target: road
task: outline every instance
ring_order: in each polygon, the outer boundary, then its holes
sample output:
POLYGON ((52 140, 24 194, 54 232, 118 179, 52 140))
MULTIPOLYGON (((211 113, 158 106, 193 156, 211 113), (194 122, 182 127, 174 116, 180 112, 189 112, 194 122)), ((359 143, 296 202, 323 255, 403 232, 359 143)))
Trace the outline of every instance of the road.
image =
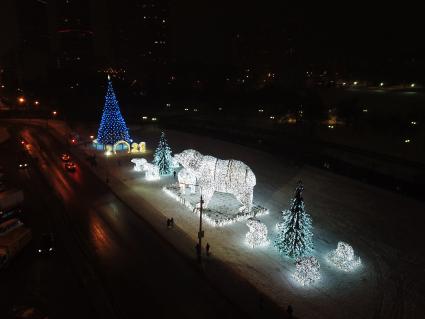
POLYGON ((51 199, 48 204, 51 213, 49 217, 74 266, 82 281, 90 303, 98 318, 136 318, 150 313, 157 318, 174 317, 196 318, 200 316, 204 318, 238 318, 245 315, 205 281, 202 275, 191 261, 185 259, 176 252, 170 244, 161 239, 144 221, 139 218, 123 203, 112 194, 106 185, 95 176, 90 170, 80 163, 75 173, 65 171, 59 155, 65 151, 64 147, 41 128, 31 127, 20 128, 20 134, 31 144, 33 156, 37 157, 42 175, 35 172, 26 180, 26 187, 34 191, 33 195, 42 201, 47 197, 51 199), (61 199, 58 203, 55 198, 61 199))

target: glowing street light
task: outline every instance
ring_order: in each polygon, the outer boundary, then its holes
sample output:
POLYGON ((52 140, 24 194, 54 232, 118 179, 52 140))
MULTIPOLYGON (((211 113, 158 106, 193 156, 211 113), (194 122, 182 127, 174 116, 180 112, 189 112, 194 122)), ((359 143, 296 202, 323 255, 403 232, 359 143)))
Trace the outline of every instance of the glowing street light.
POLYGON ((416 87, 415 86, 415 83, 411 83, 410 86, 412 88, 416 87))
POLYGON ((23 104, 25 102, 25 98, 23 97, 19 97, 18 99, 19 103, 23 104))
POLYGON ((58 114, 56 110, 54 110, 53 112, 52 110, 52 115, 55 116, 58 114))
POLYGON ((383 87, 384 85, 384 83, 382 81, 380 84, 380 87, 383 87))
POLYGON ((94 135, 90 135, 90 139, 93 140, 94 139, 94 135))
POLYGON ((39 105, 39 101, 35 100, 37 101, 34 101, 34 105, 38 106, 39 105))
POLYGON ((356 85, 359 83, 356 81, 354 81, 353 84, 356 85))

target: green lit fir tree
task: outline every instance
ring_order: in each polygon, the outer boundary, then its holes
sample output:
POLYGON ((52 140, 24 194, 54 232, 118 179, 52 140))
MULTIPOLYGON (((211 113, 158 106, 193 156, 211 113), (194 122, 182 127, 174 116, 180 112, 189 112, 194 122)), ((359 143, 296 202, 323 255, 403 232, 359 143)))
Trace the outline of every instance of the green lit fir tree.
POLYGON ((168 175, 172 173, 173 171, 173 164, 171 152, 172 154, 172 152, 166 141, 166 140, 164 132, 162 132, 161 135, 158 147, 155 151, 153 163, 157 166, 159 167, 160 176, 161 175, 168 175))
POLYGON ((312 220, 309 214, 305 212, 304 201, 302 195, 304 189, 302 184, 300 181, 295 191, 295 195, 292 201, 290 210, 283 211, 283 221, 277 224, 277 228, 278 234, 275 240, 275 245, 280 252, 285 254, 290 257, 295 258, 308 255, 313 249, 313 245, 312 220))

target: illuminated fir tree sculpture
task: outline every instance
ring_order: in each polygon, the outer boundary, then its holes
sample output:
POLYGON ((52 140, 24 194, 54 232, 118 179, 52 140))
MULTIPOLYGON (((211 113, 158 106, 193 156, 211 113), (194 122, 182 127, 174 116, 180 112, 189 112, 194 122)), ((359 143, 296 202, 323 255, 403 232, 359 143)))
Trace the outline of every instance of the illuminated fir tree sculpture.
POLYGON ((128 129, 120 111, 119 105, 114 92, 111 81, 108 75, 108 84, 103 112, 101 122, 98 130, 97 139, 97 143, 104 145, 113 145, 117 142, 121 140, 128 142, 130 142, 130 138, 128 129))
POLYGON ((277 224, 278 235, 275 241, 275 245, 280 252, 285 254, 290 257, 295 258, 308 255, 313 249, 312 232, 312 221, 310 216, 305 212, 304 201, 302 196, 303 186, 300 181, 295 191, 295 195, 290 209, 281 213, 283 213, 283 221, 277 224))
POLYGON ((153 163, 157 166, 159 167, 159 171, 160 175, 168 175, 172 173, 173 171, 173 159, 171 154, 172 152, 166 141, 165 135, 162 131, 160 139, 159 144, 155 152, 154 157, 153 163))

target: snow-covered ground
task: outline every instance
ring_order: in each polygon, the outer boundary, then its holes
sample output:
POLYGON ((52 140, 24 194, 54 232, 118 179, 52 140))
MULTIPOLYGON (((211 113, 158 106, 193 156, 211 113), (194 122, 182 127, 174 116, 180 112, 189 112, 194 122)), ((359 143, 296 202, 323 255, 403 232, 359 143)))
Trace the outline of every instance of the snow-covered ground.
MULTIPOLYGON (((307 212, 313 217, 315 254, 321 265, 321 280, 310 287, 304 287, 295 282, 292 276, 295 268, 294 261, 278 254, 271 243, 268 247, 252 248, 245 243, 245 236, 249 229, 244 221, 221 227, 215 227, 205 224, 205 241, 211 245, 213 256, 220 259, 282 307, 291 304, 299 318, 422 318, 425 313, 425 268, 423 220, 424 203, 321 170, 306 166, 298 167, 283 159, 279 159, 260 151, 210 138, 172 131, 166 131, 168 142, 174 153, 191 148, 224 159, 236 159, 244 162, 255 172, 257 183, 254 192, 254 202, 268 209, 270 213, 259 218, 268 228, 270 239, 275 235, 275 224, 281 220, 281 211, 288 208, 297 182, 302 179, 305 188, 304 196, 307 212), (362 259, 362 265, 352 273, 343 272, 330 264, 325 256, 337 246, 338 241, 344 241, 353 246, 356 255, 362 259)), ((150 160, 159 140, 160 130, 132 131, 132 138, 137 142, 146 141, 147 151, 144 155, 124 154, 107 157, 97 150, 99 165, 96 171, 99 176, 109 174, 111 188, 126 195, 129 205, 137 211, 137 198, 144 198, 155 208, 157 220, 164 220, 168 217, 173 217, 176 224, 195 242, 198 229, 199 218, 185 206, 177 202, 161 189, 175 181, 171 175, 158 181, 146 181, 142 173, 133 171, 132 157, 144 157, 150 160)), ((94 149, 82 147, 85 152, 94 153, 94 149)), ((145 217, 146 212, 139 211, 145 217)))

